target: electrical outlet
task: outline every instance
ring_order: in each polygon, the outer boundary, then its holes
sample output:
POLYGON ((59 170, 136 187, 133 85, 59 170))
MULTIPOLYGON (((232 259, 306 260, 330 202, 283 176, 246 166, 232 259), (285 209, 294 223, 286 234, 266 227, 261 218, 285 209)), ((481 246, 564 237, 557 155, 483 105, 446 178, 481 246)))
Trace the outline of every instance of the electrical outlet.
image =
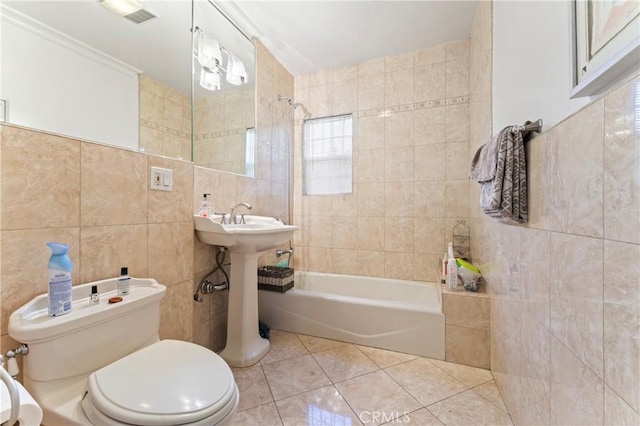
POLYGON ((150 179, 151 177, 150 188, 153 190, 168 191, 172 191, 173 177, 173 173, 172 169, 168 169, 156 167, 151 167, 150 179))

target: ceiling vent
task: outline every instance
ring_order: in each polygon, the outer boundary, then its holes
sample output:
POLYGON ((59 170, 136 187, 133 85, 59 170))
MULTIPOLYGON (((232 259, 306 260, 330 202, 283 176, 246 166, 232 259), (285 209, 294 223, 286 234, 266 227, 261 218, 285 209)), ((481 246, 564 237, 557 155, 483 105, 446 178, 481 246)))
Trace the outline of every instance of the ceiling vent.
POLYGON ((143 5, 136 0, 100 0, 100 4, 108 10, 133 22, 137 24, 144 22, 156 17, 156 16, 143 8, 143 5))
POLYGON ((124 18, 125 18, 137 24, 147 21, 156 17, 156 16, 144 9, 141 9, 137 11, 124 16, 124 18))

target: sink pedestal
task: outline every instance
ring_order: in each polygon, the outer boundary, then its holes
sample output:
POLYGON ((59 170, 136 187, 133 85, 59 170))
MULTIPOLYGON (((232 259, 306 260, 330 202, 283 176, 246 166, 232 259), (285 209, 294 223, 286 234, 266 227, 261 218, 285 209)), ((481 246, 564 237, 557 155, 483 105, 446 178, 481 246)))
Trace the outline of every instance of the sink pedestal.
POLYGON ((231 249, 230 254, 230 277, 227 334, 226 348, 219 354, 231 367, 245 367, 255 364, 269 351, 269 340, 259 337, 258 318, 257 267, 260 253, 239 253, 231 249))

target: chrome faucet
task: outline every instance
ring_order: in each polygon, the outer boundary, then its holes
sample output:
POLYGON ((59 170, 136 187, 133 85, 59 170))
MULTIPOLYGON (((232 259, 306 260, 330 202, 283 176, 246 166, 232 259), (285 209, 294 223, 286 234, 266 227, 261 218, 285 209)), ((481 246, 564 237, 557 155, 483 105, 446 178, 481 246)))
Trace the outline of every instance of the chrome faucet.
MULTIPOLYGON (((244 206, 245 207, 249 210, 251 210, 252 206, 246 202, 242 202, 234 206, 231 211, 230 216, 230 223, 233 224, 238 224, 235 213, 237 208, 244 206)), ((241 223, 244 222, 244 214, 241 221, 241 223)))
POLYGON ((293 250, 291 247, 290 249, 284 250, 277 250, 276 253, 276 257, 280 257, 286 254, 292 255, 293 254, 293 250))

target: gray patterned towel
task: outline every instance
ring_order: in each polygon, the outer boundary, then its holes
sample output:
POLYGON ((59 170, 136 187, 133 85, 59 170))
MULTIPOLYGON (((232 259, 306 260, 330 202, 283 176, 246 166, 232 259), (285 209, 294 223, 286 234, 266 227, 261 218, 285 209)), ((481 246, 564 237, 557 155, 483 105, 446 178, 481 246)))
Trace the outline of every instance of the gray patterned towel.
POLYGON ((524 223, 528 220, 527 202, 526 160, 522 133, 516 126, 509 126, 504 129, 488 143, 480 147, 474 156, 469 174, 470 178, 480 183, 481 187, 480 205, 484 213, 501 221, 507 222, 524 223))

